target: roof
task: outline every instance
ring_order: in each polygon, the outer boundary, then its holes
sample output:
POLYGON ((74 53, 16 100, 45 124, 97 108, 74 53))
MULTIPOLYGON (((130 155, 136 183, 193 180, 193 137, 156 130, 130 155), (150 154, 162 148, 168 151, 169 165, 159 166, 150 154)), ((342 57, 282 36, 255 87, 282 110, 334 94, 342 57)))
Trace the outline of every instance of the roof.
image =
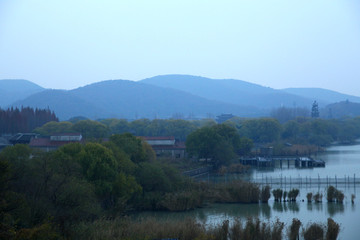
POLYGON ((179 142, 173 145, 154 145, 151 147, 155 150, 177 150, 175 149, 181 150, 186 149, 185 143, 183 142, 179 142))
POLYGON ((79 136, 82 134, 80 133, 55 133, 51 134, 51 136, 79 136))
POLYGON ((175 137, 173 136, 159 136, 155 137, 149 136, 141 136, 140 138, 144 139, 145 140, 175 140, 175 137))
POLYGON ((21 143, 28 143, 32 140, 31 139, 35 138, 40 134, 30 133, 18 133, 14 135, 10 138, 9 137, 9 142, 14 143, 12 144, 21 143))
MULTIPOLYGON (((51 147, 55 148, 60 147, 66 144, 73 143, 75 142, 73 141, 52 141, 48 138, 35 138, 33 139, 32 139, 29 145, 31 147, 51 147)), ((81 141, 80 143, 82 143, 81 141)))

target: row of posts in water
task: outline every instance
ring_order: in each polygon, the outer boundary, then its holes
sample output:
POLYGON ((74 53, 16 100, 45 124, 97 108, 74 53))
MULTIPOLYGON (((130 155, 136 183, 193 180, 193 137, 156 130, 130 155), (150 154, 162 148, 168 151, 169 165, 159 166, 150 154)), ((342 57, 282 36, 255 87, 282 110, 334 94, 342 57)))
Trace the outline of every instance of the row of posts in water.
MULTIPOLYGON (((242 180, 251 182, 256 183, 263 186, 267 185, 271 186, 275 185, 276 186, 285 187, 289 186, 301 188, 302 187, 328 186, 332 185, 336 187, 340 186, 345 187, 355 186, 360 184, 360 178, 357 178, 355 174, 352 176, 347 176, 339 177, 336 175, 333 177, 325 176, 327 177, 306 177, 308 176, 303 177, 299 176, 300 177, 282 176, 277 177, 269 176, 263 176, 263 174, 261 178, 249 178, 237 177, 238 175, 226 174, 221 177, 214 181, 215 182, 228 182, 234 180, 242 180)), ((208 172, 207 181, 210 181, 210 175, 208 172)))
POLYGON ((352 176, 337 177, 337 174, 333 177, 326 176, 326 178, 318 176, 314 178, 308 177, 302 177, 300 176, 295 178, 283 176, 276 178, 266 176, 262 176, 261 178, 250 179, 251 182, 257 183, 261 185, 269 185, 288 186, 286 185, 302 187, 321 186, 327 186, 334 185, 335 187, 342 186, 355 186, 360 183, 360 178, 356 178, 355 174, 352 176))

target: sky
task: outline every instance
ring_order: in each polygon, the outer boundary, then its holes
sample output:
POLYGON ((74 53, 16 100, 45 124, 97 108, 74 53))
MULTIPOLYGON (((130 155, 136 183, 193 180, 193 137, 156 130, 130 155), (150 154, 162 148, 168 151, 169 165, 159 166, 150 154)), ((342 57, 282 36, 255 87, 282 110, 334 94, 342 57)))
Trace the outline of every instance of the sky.
POLYGON ((98 1, 86 0, 0 0, 0 79, 26 79, 47 88, 62 89, 72 89, 95 82, 111 79, 138 80, 158 75, 169 74, 186 74, 221 79, 225 78, 238 79, 278 89, 292 87, 320 87, 358 96, 360 96, 360 0, 247 0, 106 0, 98 1))

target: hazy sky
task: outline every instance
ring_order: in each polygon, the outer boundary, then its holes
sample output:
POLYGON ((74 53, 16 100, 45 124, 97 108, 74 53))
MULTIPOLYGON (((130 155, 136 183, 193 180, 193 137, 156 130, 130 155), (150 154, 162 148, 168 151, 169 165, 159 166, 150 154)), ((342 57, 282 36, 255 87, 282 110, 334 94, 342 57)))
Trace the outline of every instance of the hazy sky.
POLYGON ((296 0, 278 1, 266 0, 262 1, 252 0, 245 1, 235 0, 103 0, 94 1, 66 0, 0 0, 0 79, 9 78, 21 78, 30 80, 44 87, 70 89, 106 79, 123 79, 136 80, 163 74, 188 74, 216 78, 230 78, 239 79, 275 88, 298 87, 320 87, 360 96, 360 0, 296 0))

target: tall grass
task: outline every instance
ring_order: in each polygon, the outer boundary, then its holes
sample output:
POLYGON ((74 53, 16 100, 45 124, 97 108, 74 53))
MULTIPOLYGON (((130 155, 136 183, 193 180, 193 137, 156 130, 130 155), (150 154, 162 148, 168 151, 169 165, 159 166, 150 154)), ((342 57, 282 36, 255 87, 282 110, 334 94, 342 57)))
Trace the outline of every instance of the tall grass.
MULTIPOLYGON (((273 223, 261 221, 257 218, 248 218, 244 223, 239 219, 234 220, 232 224, 228 219, 216 225, 208 226, 203 223, 198 223, 193 219, 189 218, 181 220, 157 220, 153 218, 134 220, 127 217, 110 220, 106 219, 101 219, 90 223, 86 222, 80 224, 75 228, 71 239, 85 240, 98 240, 102 239, 113 240, 117 239, 136 240, 168 239, 170 238, 182 240, 191 240, 195 239, 202 240, 241 240, 266 239, 281 240, 284 236, 283 232, 285 224, 277 220, 273 223)), ((314 223, 303 230, 304 239, 323 239, 326 228, 325 225, 314 223)), ((340 229, 338 224, 329 218, 326 236, 326 240, 332 240, 337 238, 340 229)), ((301 223, 298 219, 294 219, 288 231, 288 236, 290 240, 296 240, 299 235, 299 231, 301 223)))

